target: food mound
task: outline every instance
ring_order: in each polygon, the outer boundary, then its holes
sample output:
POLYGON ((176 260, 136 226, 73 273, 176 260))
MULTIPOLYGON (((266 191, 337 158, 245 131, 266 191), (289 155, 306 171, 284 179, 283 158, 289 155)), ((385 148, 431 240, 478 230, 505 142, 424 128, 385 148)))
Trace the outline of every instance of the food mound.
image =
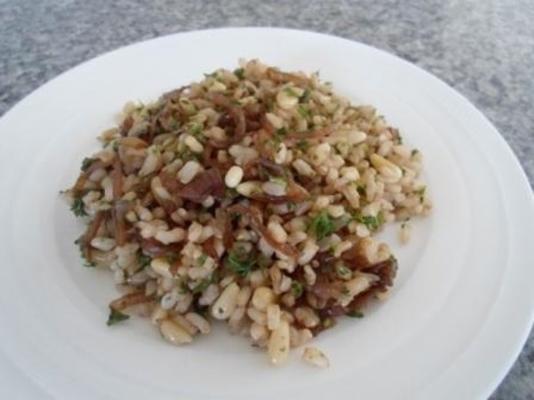
MULTIPOLYGON (((272 362, 279 365, 287 358, 290 348, 301 346, 325 329, 331 328, 339 316, 361 317, 365 306, 375 298, 383 299, 393 283, 398 265, 387 245, 372 238, 387 223, 401 221, 401 239, 408 239, 408 218, 427 214, 432 206, 418 177, 422 167, 420 152, 404 145, 398 130, 391 127, 369 106, 355 106, 333 92, 330 84, 321 82, 317 74, 287 73, 253 60, 233 71, 218 69, 200 81, 170 92, 151 104, 127 104, 118 126, 101 133, 102 150, 83 161, 80 174, 73 187, 65 192, 74 213, 88 221, 86 231, 77 241, 88 266, 109 268, 123 296, 110 303, 109 325, 125 320, 133 311, 150 317, 164 338, 175 344, 190 343, 197 334, 209 334, 213 320, 225 321, 232 332, 247 335, 255 346, 266 349, 272 362)), ((318 349, 306 348, 304 359, 324 367, 325 357, 318 349)))

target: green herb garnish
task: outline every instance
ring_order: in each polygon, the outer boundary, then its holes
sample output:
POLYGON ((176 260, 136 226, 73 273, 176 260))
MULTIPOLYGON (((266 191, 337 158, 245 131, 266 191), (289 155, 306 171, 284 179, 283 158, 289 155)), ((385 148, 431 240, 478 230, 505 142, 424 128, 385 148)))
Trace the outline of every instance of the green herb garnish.
POLYGON ((309 98, 311 93, 309 89, 305 89, 302 95, 300 96, 299 101, 302 103, 307 102, 309 98))
POLYGON ((149 256, 142 253, 138 255, 138 262, 141 268, 142 269, 146 268, 151 264, 152 258, 149 256))
POLYGON ((84 237, 83 235, 74 241, 74 244, 78 246, 83 263, 82 264, 83 267, 90 268, 96 267, 96 264, 85 259, 85 246, 84 237))
POLYGON ((324 329, 328 329, 334 326, 335 325, 335 321, 333 318, 327 317, 322 322, 322 324, 324 329))
POLYGON ((336 272, 339 277, 344 279, 350 277, 352 272, 351 271, 351 270, 344 265, 343 264, 339 264, 337 265, 336 266, 336 272))
POLYGON ((285 93, 290 96, 295 97, 299 97, 298 93, 293 89, 290 87, 286 87, 284 90, 285 93))
POLYGON ((85 171, 90 167, 92 163, 96 161, 97 160, 93 158, 89 158, 87 157, 83 159, 81 167, 81 171, 85 171))
POLYGON ((234 75, 240 80, 241 80, 245 79, 244 72, 245 72, 243 68, 238 68, 233 71, 234 75))
POLYGON ((189 129, 189 133, 194 136, 198 138, 202 131, 202 127, 201 125, 197 123, 192 123, 189 129))
POLYGON ((304 139, 302 139, 297 142, 296 147, 301 151, 305 153, 309 149, 310 145, 308 141, 304 139))
POLYGON ((362 312, 353 310, 354 311, 349 311, 346 315, 353 318, 363 318, 364 316, 364 314, 362 312))
POLYGON ((328 213, 324 211, 315 216, 310 225, 310 229, 315 236, 319 241, 333 233, 335 229, 334 224, 331 218, 328 213))
POLYGON ((358 185, 357 187, 357 191, 359 195, 363 197, 366 196, 366 187, 363 185, 358 185))
POLYGON ((252 270, 256 264, 256 261, 246 249, 242 247, 234 247, 229 253, 225 260, 225 266, 238 275, 244 277, 248 275, 252 270))
POLYGON ((200 283, 193 288, 192 289, 192 293, 195 294, 203 292, 212 282, 212 279, 210 278, 206 278, 208 279, 203 279, 200 283))
POLYGON ((185 281, 180 281, 178 285, 177 285, 179 289, 179 293, 182 294, 187 294, 189 291, 189 289, 185 281))
POLYGON ((297 109, 298 113, 305 119, 311 118, 311 112, 307 106, 303 105, 299 105, 297 109))
POLYGON ((271 176, 269 180, 274 183, 275 183, 280 186, 286 187, 288 184, 288 179, 283 176, 271 176))
POLYGON ((423 187, 419 189, 414 191, 414 193, 418 195, 420 199, 420 202, 423 202, 424 200, 426 190, 426 186, 423 186, 423 187))
POLYGON ((295 298, 299 298, 303 293, 304 291, 304 287, 302 283, 298 281, 294 280, 291 285, 291 290, 295 298))
POLYGON ((286 128, 284 127, 276 130, 273 136, 273 139, 276 144, 280 144, 283 140, 283 139, 287 134, 288 133, 286 128))
POLYGON ((122 321, 124 321, 130 318, 130 316, 119 311, 114 309, 110 309, 110 313, 107 321, 107 325, 109 326, 113 325, 122 321))
POLYGON ((204 253, 202 253, 202 254, 197 260, 197 265, 200 267, 202 267, 207 259, 208 257, 208 255, 204 253))
POLYGON ((75 216, 79 217, 88 215, 85 209, 85 206, 81 198, 77 197, 78 198, 75 198, 71 207, 71 211, 73 212, 75 216))
POLYGON ((380 212, 375 216, 365 216, 359 213, 357 213, 354 217, 354 218, 356 222, 364 224, 369 230, 373 231, 377 230, 383 223, 384 221, 382 212, 380 212))
POLYGON ((239 196, 239 194, 235 188, 225 188, 225 192, 224 196, 225 198, 234 199, 239 196))

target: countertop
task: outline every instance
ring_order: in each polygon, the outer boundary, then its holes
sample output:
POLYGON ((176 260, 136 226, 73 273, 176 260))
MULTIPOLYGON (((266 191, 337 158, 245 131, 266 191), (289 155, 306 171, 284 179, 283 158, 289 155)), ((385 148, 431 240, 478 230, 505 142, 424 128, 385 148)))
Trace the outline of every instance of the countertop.
MULTIPOLYGON (((534 181, 534 74, 534 3, 530 0, 414 0, 315 1, 295 0, 290 2, 233 0, 229 1, 185 1, 155 0, 151 1, 101 0, 82 1, 66 0, 33 1, 29 0, 0 0, 0 115, 37 87, 64 71, 99 54, 130 43, 176 32, 223 26, 280 26, 329 33, 363 42, 399 55, 440 77, 472 101, 497 127, 515 152, 533 185, 534 181)), ((513 368, 490 399, 517 400, 534 399, 534 334, 530 338, 513 368)))

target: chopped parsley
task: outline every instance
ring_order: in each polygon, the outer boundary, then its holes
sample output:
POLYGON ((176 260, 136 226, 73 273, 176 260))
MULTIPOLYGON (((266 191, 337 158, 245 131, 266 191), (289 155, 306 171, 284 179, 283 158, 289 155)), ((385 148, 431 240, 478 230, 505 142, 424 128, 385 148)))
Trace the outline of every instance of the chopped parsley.
POLYGON ((239 194, 235 188, 225 188, 225 192, 224 197, 230 199, 234 199, 239 196, 239 194))
POLYGON ((380 212, 375 216, 365 216, 359 213, 357 213, 354 217, 355 221, 359 223, 364 224, 369 230, 374 231, 378 229, 384 222, 383 216, 382 212, 380 212))
POLYGON ((179 122, 175 119, 172 119, 170 122, 170 126, 171 130, 177 130, 180 126, 179 122))
POLYGON ((300 96, 299 101, 303 103, 308 101, 309 98, 311 93, 309 89, 305 89, 302 95, 300 96))
POLYGON ((285 188, 288 184, 287 178, 286 178, 282 176, 271 176, 269 180, 274 183, 285 188))
POLYGON ((171 254, 167 254, 166 258, 170 265, 174 264, 177 261, 179 257, 178 256, 176 253, 169 253, 171 254))
POLYGON ((207 259, 208 257, 208 255, 204 253, 202 253, 202 254, 197 260, 197 265, 200 267, 202 267, 207 259))
POLYGON ((189 133, 194 136, 198 139, 198 137, 202 132, 202 127, 201 125, 197 123, 192 123, 189 129, 189 133))
POLYGON ((198 160, 199 156, 197 153, 192 152, 189 148, 189 147, 184 146, 182 149, 179 149, 178 154, 179 157, 184 161, 198 160))
POLYGON ((210 278, 205 278, 207 279, 203 279, 199 284, 192 288, 192 293, 195 294, 203 292, 212 282, 212 279, 210 278))
POLYGON ((285 127, 277 129, 273 136, 275 143, 280 144, 283 140, 283 139, 287 134, 288 133, 286 128, 285 127))
POLYGON ((85 206, 81 198, 77 197, 78 198, 75 198, 71 207, 71 211, 73 212, 75 216, 79 217, 88 215, 85 209, 85 206))
POLYGON ((414 191, 414 193, 418 195, 421 203, 422 201, 423 203, 424 199, 426 190, 426 186, 423 186, 423 187, 419 189, 414 191))
POLYGON ((285 93, 290 96, 295 97, 299 97, 298 93, 293 89, 290 87, 286 87, 284 90, 285 93))
POLYGON ((257 261, 244 247, 237 246, 229 252, 225 260, 225 266, 232 271, 238 275, 244 277, 248 275, 256 265, 257 261))
POLYGON ((182 294, 187 294, 189 291, 189 289, 185 281, 180 281, 178 285, 179 293, 182 294))
POLYGON ((295 202, 289 201, 286 203, 288 211, 290 212, 294 212, 296 210, 297 204, 295 202))
POLYGON ((89 158, 87 157, 83 159, 81 167, 81 171, 85 171, 90 167, 92 163, 96 161, 97 160, 93 158, 89 158))
POLYGON ((336 272, 339 277, 343 279, 349 278, 352 274, 351 270, 344 265, 343 264, 340 264, 336 265, 336 272))
POLYGON ((334 326, 335 324, 335 320, 332 318, 328 317, 324 319, 323 318, 322 324, 324 329, 328 329, 334 326))
POLYGON ((142 253, 138 255, 138 262, 141 268, 142 269, 147 268, 150 264, 152 260, 152 258, 142 253))
POLYGON ((130 318, 130 316, 119 311, 111 308, 107 323, 108 326, 111 326, 115 324, 126 320, 130 318))
POLYGON ((297 109, 297 110, 301 117, 302 117, 305 119, 311 118, 311 112, 309 108, 307 106, 303 105, 299 105, 297 109))
POLYGON ((234 75, 240 80, 241 80, 245 79, 244 72, 245 72, 243 68, 238 68, 233 71, 234 75))
POLYGON ((333 233, 335 231, 335 227, 333 222, 331 218, 328 213, 324 211, 315 216, 310 225, 310 229, 315 236, 317 240, 321 240, 333 233))
POLYGON ((275 133, 277 135, 282 136, 280 137, 284 137, 286 136, 288 132, 286 128, 284 127, 277 129, 275 133))
POLYGON ((291 290, 295 298, 299 298, 303 293, 304 291, 304 287, 302 283, 298 281, 294 280, 291 285, 291 290))
POLYGON ((363 197, 364 196, 366 196, 366 187, 363 185, 358 185, 357 187, 357 191, 359 195, 363 197))
POLYGON ((74 244, 78 246, 83 263, 82 265, 87 268, 91 268, 96 267, 96 264, 85 259, 85 246, 84 239, 83 235, 74 241, 74 244))
POLYGON ((354 311, 349 311, 346 315, 353 318, 363 318, 364 316, 364 314, 363 313, 359 311, 353 310, 354 311))
POLYGON ((305 139, 302 139, 297 142, 296 147, 303 152, 307 152, 310 146, 309 142, 305 139))

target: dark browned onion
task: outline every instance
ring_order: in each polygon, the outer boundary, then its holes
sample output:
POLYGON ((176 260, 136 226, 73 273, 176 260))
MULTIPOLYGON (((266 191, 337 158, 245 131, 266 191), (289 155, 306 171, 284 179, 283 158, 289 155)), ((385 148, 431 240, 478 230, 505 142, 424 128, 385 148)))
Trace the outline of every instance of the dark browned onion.
POLYGON ((224 196, 225 187, 223 179, 219 170, 215 168, 211 168, 200 173, 189 183, 183 186, 177 193, 178 196, 186 200, 196 203, 202 203, 208 196, 212 196, 217 199, 222 199, 224 196))
POLYGON ((151 297, 145 295, 145 293, 140 291, 135 292, 126 294, 115 300, 110 303, 109 307, 114 310, 119 311, 123 310, 128 307, 139 304, 146 303, 152 301, 151 297))
POLYGON ((92 262, 91 251, 90 243, 97 233, 103 223, 105 223, 105 219, 106 211, 98 211, 93 219, 88 226, 82 238, 82 252, 84 257, 88 262, 92 262))
POLYGON ((116 201, 111 211, 114 229, 114 233, 115 239, 117 246, 122 246, 126 244, 127 240, 127 233, 125 216, 128 211, 130 207, 129 203, 125 201, 120 200, 116 201))

